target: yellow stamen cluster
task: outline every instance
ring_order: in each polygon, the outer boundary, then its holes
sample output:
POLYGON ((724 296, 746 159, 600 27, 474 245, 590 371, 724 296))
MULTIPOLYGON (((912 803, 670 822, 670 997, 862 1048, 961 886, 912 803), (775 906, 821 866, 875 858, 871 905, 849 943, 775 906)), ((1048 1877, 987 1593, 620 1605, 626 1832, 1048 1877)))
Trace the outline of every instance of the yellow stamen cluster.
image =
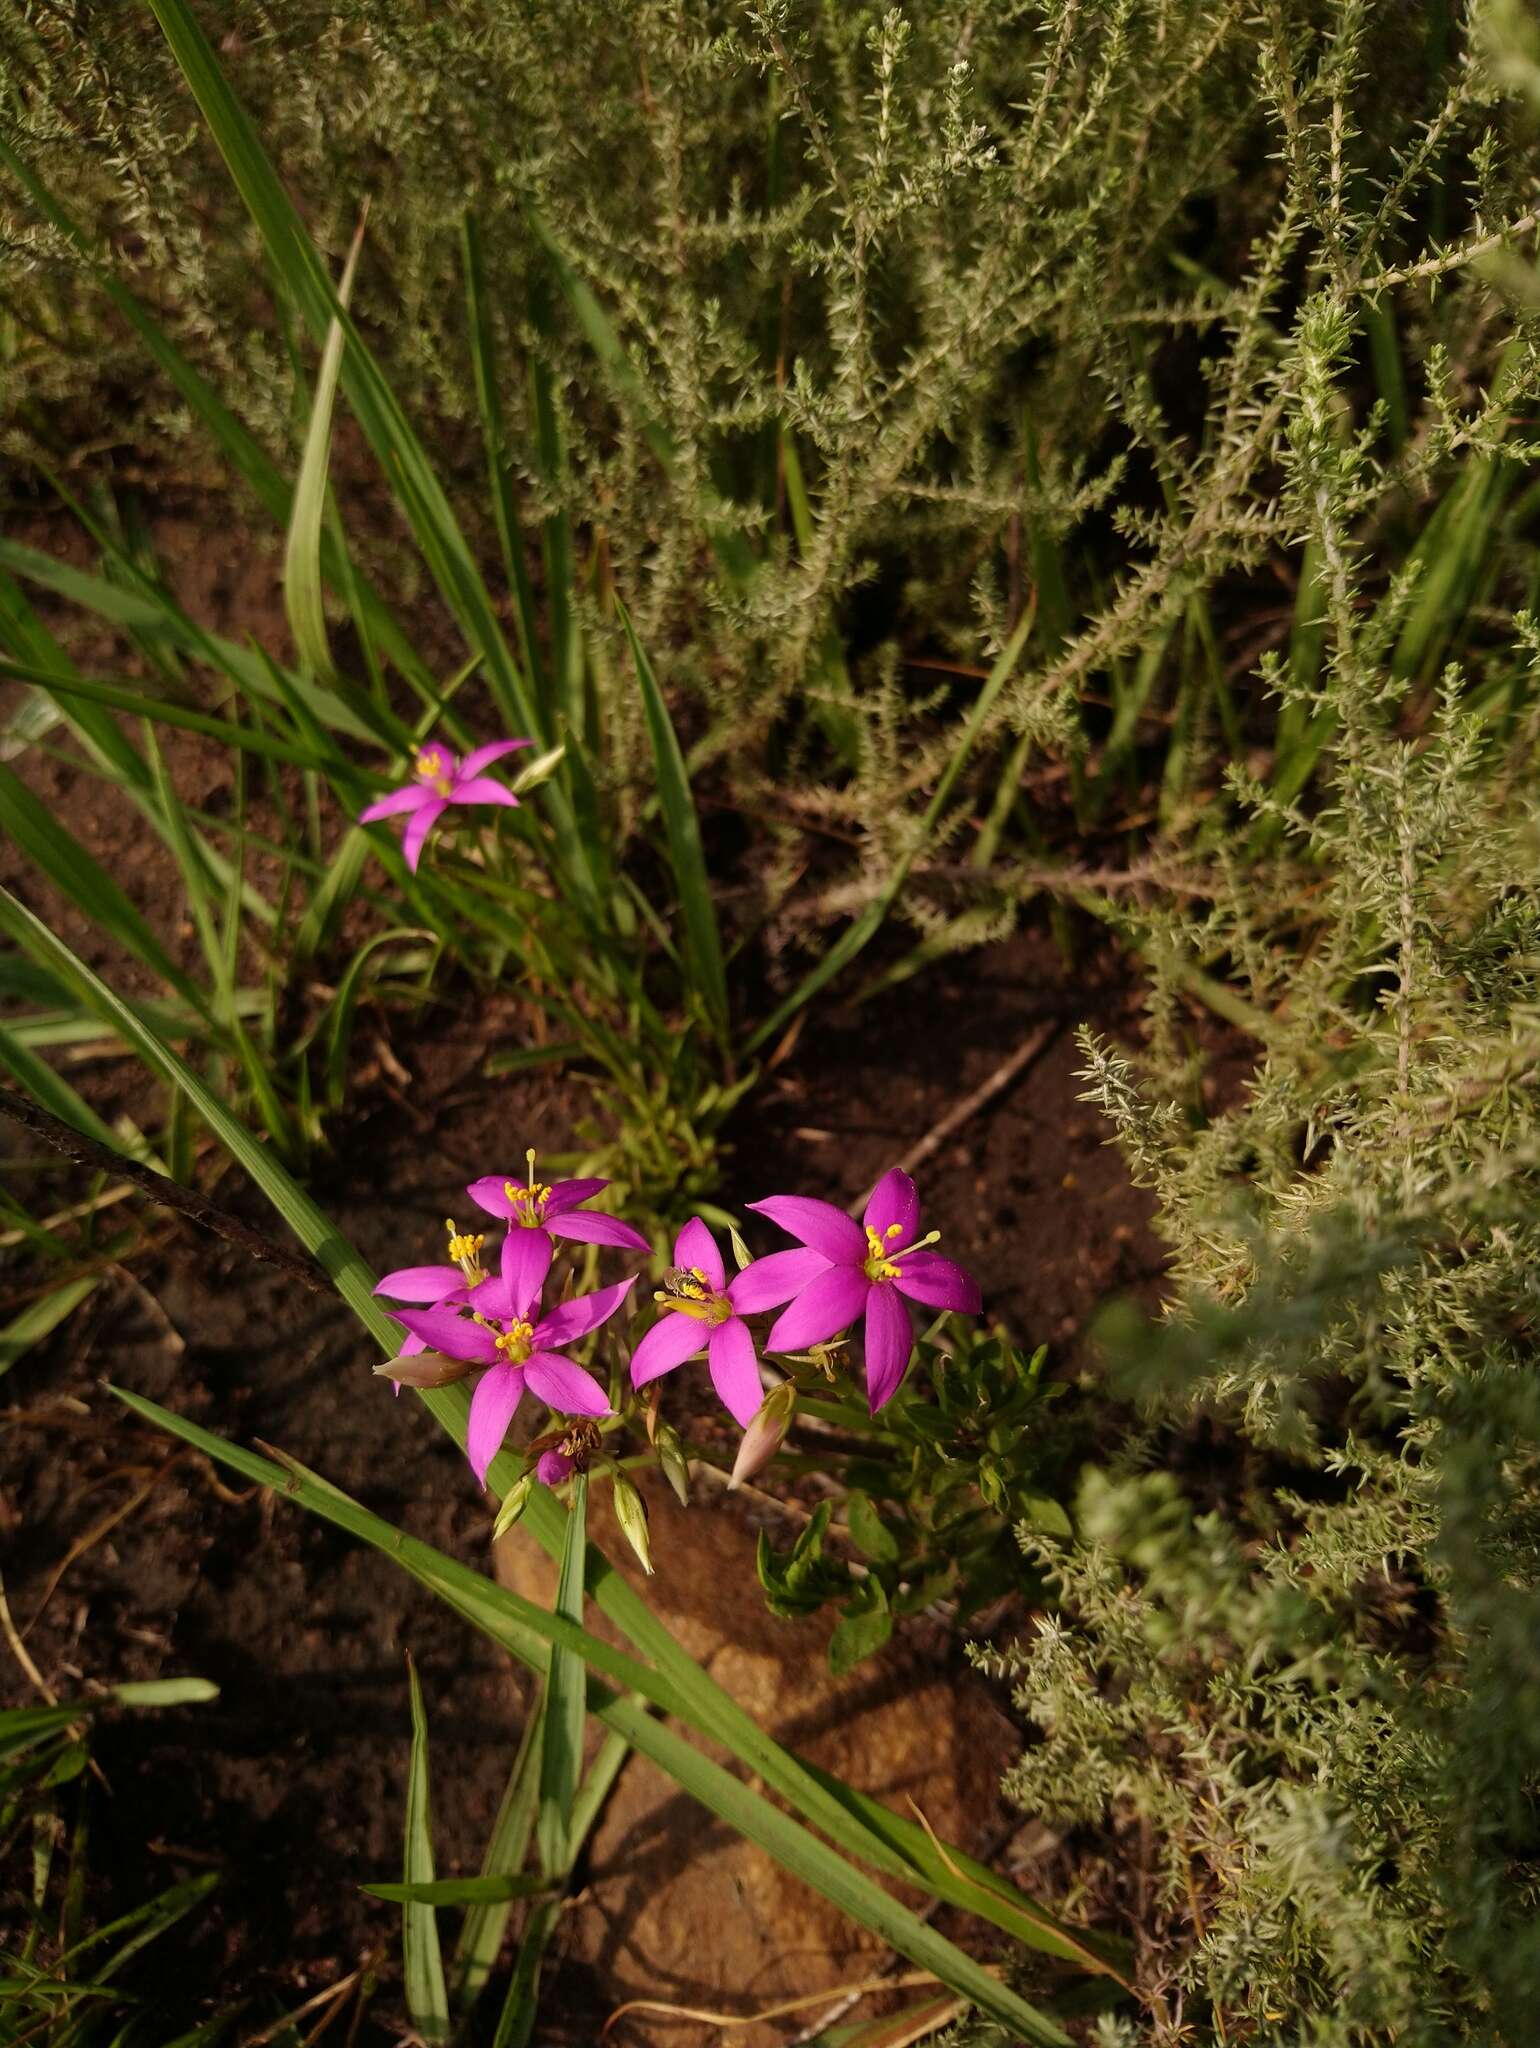
POLYGON ((519 1320, 507 1326, 495 1339, 495 1347, 509 1363, 521 1363, 529 1357, 532 1348, 533 1328, 527 1321, 519 1320))
POLYGON ((415 771, 419 779, 432 784, 439 795, 447 798, 451 791, 451 784, 444 755, 438 748, 417 749, 415 771))
POLYGON ((871 1224, 864 1227, 870 1253, 864 1265, 868 1277, 874 1280, 894 1279, 901 1276, 902 1268, 888 1256, 892 1240, 902 1234, 902 1226, 895 1222, 881 1235, 871 1224))
POLYGON ((543 1215, 546 1202, 551 1192, 549 1185, 533 1182, 527 1185, 505 1180, 504 1187, 505 1197, 515 1209, 522 1212, 518 1220, 524 1223, 537 1223, 543 1215))
POLYGON ((486 1278, 479 1255, 485 1243, 484 1234, 461 1233, 451 1217, 445 1224, 449 1239, 448 1258, 459 1266, 467 1281, 474 1286, 486 1278))

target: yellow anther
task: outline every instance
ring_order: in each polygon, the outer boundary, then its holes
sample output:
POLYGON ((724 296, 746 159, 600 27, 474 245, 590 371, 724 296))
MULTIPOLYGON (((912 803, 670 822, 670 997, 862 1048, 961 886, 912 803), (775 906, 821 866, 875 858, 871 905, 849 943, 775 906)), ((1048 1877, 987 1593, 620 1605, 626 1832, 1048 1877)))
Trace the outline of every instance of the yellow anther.
POLYGON ((887 1228, 885 1234, 886 1238, 891 1239, 902 1234, 902 1224, 895 1222, 887 1228))
MULTIPOLYGON (((865 1230, 869 1251, 863 1268, 871 1280, 890 1280, 900 1277, 902 1269, 887 1256, 887 1248, 884 1237, 879 1235, 874 1226, 866 1225, 865 1230)), ((900 1232, 901 1226, 895 1225, 888 1229, 885 1237, 889 1238, 900 1232)))
POLYGON ((521 1363, 529 1356, 532 1345, 533 1328, 527 1321, 519 1320, 507 1326, 495 1339, 495 1347, 509 1363, 521 1363))
POLYGON ((521 1212, 521 1220, 527 1222, 538 1222, 543 1215, 545 1204, 551 1192, 549 1185, 532 1182, 526 1185, 507 1180, 504 1184, 505 1197, 514 1208, 521 1212))
POLYGON ((447 797, 450 793, 451 785, 444 756, 437 748, 417 749, 415 772, 419 779, 433 784, 438 794, 447 797))

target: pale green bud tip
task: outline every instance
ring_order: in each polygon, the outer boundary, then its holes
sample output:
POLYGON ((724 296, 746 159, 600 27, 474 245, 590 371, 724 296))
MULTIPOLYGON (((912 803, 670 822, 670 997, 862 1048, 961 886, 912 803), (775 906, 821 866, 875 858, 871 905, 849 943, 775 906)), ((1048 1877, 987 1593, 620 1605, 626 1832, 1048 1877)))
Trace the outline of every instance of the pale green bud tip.
POLYGON ((504 1498, 493 1526, 492 1537, 494 1541, 498 1539, 520 1519, 526 1507, 535 1483, 534 1474, 525 1472, 514 1484, 504 1498))
POLYGON ((752 1478, 768 1464, 780 1447, 790 1428, 797 1399, 795 1384, 785 1380, 769 1394, 748 1426, 741 1441, 728 1484, 728 1491, 734 1490, 752 1478))
POLYGON ((612 1496, 617 1521, 647 1574, 652 1576, 654 1568, 651 1562, 647 1510, 643 1498, 629 1478, 617 1469, 612 1479, 612 1496))
POLYGON ((661 1470, 682 1506, 689 1504, 689 1466, 681 1441, 672 1426, 663 1423, 657 1431, 655 1446, 661 1470))

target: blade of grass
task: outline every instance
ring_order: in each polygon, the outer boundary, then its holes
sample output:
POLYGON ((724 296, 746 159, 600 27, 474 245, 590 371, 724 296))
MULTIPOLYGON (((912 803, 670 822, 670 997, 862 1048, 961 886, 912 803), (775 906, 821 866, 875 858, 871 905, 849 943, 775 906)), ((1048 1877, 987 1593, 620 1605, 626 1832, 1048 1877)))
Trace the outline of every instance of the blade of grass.
POLYGON ((913 862, 931 836, 986 719, 1012 671, 1031 630, 1035 612, 1029 606, 986 678, 951 758, 943 772, 908 851, 900 857, 877 897, 848 928, 789 996, 749 1034, 744 1050, 754 1053, 783 1030, 800 1009, 862 951, 883 924, 904 883, 913 862))
MULTIPOLYGON (((585 1711, 586 1676, 581 1658, 553 1643, 550 1654, 543 1721, 537 1839, 542 1866, 548 1876, 559 1872, 567 1862, 570 1819, 580 1777, 585 1711)), ((580 1473, 574 1479, 559 1573, 555 1611, 580 1626, 583 1622, 587 1491, 587 1477, 580 1473)))
POLYGON ((402 1906, 404 1972, 407 2002, 414 2024, 426 2042, 446 2040, 449 2030, 447 1997, 434 1905, 420 1897, 421 1888, 435 1885, 430 1811, 427 1719, 415 1662, 408 1656, 412 1733, 404 1835, 403 1890, 407 1893, 402 1906))
MULTIPOLYGON (((1055 2025, 873 1883, 827 1844, 629 1700, 590 1680, 588 1709, 712 1812, 941 1983, 1047 2048, 1067 2048, 1068 2038, 1055 2025)), ((545 1661, 539 1642, 562 1642, 593 1669, 615 1677, 668 1713, 691 1719, 685 1700, 667 1680, 557 1614, 547 1612, 400 1531, 291 1459, 278 1463, 237 1446, 140 1396, 112 1388, 125 1405, 214 1458, 370 1542, 489 1636, 537 1671, 545 1661)), ((1068 1958, 1083 1964, 1084 1952, 1067 1943, 1068 1958)), ((893 1859, 912 1882, 915 1872, 900 1858, 893 1859)))
MULTIPOLYGON (((531 1708, 483 1857, 482 1877, 513 1876, 522 1870, 532 1836, 538 1796, 543 1698, 531 1708)), ((456 2012, 467 2012, 482 1991, 501 1950, 509 1915, 509 1903, 474 1904, 464 1917, 450 1968, 451 2001, 456 2012)))
POLYGON ((32 1302, 0 1330, 0 1376, 4 1375, 26 1352, 53 1332, 99 1285, 100 1275, 93 1275, 66 1283, 32 1302))
POLYGON ((726 980, 719 933, 697 815, 684 758, 652 666, 636 635, 627 611, 617 598, 617 609, 628 641, 640 689, 657 773, 658 793, 684 925, 685 955, 718 1037, 726 1038, 728 1023, 726 980))
MULTIPOLYGON (((332 420, 345 340, 342 325, 334 319, 327 330, 288 527, 283 572, 285 608, 295 645, 308 671, 319 680, 329 684, 337 679, 326 628, 321 560, 322 535, 325 528, 332 420)), ((359 221, 337 290, 342 307, 348 304, 365 233, 367 204, 359 221)))

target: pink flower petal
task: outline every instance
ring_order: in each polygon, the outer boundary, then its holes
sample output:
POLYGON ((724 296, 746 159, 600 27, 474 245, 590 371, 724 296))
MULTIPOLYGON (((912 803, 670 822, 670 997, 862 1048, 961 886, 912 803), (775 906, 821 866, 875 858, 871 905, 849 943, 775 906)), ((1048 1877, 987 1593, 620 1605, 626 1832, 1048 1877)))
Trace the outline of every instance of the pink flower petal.
POLYGON ((699 1217, 694 1217, 679 1232, 674 1245, 674 1264, 687 1269, 697 1268, 703 1273, 711 1287, 719 1292, 725 1287, 726 1277, 722 1256, 710 1231, 699 1217))
POLYGON ((771 1254, 757 1260, 734 1277, 726 1289, 728 1299, 739 1314, 749 1314, 780 1305, 792 1299, 819 1274, 829 1269, 830 1262, 820 1253, 802 1246, 771 1254))
POLYGON ((875 1188, 864 1212, 863 1225, 875 1230, 886 1246, 900 1248, 911 1241, 918 1232, 919 1200, 914 1184, 908 1175, 898 1168, 892 1168, 884 1175, 875 1188), (896 1225, 898 1230, 890 1237, 889 1232, 896 1225))
POLYGON ((359 823, 373 822, 386 817, 420 809, 424 803, 432 800, 431 792, 419 784, 411 784, 390 793, 372 802, 359 813, 359 823))
POLYGON ((631 1377, 633 1385, 639 1388, 669 1372, 704 1349, 708 1339, 708 1327, 704 1322, 681 1313, 667 1313, 643 1337, 633 1353, 631 1361, 631 1377))
POLYGON ((507 807, 518 807, 519 799, 511 790, 491 777, 480 776, 463 779, 455 784, 452 790, 450 802, 460 805, 499 805, 507 807))
POLYGON ((554 1236, 576 1241, 599 1244, 646 1253, 652 1250, 646 1239, 632 1226, 616 1218, 598 1213, 574 1213, 548 1218, 548 1227, 554 1236))
POLYGON ((762 1404, 763 1395, 753 1339, 745 1323, 736 1316, 712 1329, 708 1345, 708 1354, 711 1377, 718 1396, 740 1426, 747 1428, 762 1404))
MULTIPOLYGON (((416 1355, 428 1349, 427 1340, 410 1333, 403 1339, 397 1357, 406 1357, 416 1355)), ((394 1383, 398 1395, 400 1391, 400 1381, 394 1383)))
POLYGON ((466 1194, 485 1212, 505 1220, 514 1219, 519 1213, 504 1191, 512 1176, 505 1175, 490 1175, 477 1180, 466 1187, 466 1194))
POLYGON ((479 1484, 485 1485, 488 1468, 500 1449, 510 1423, 524 1392, 525 1369, 502 1363, 493 1366, 479 1381, 472 1396, 468 1421, 466 1447, 469 1460, 479 1484))
POLYGON ((893 1395, 904 1377, 913 1348, 913 1332, 907 1310, 889 1285, 873 1285, 869 1296, 865 1324, 865 1360, 870 1413, 875 1415, 893 1395))
POLYGON ((626 1280, 561 1304, 534 1326, 533 1341, 540 1348, 568 1345, 600 1326, 618 1310, 635 1284, 635 1275, 626 1280))
POLYGON ((498 1358, 494 1333, 448 1307, 394 1311, 394 1319, 431 1347, 451 1357, 492 1365, 498 1358))
POLYGON ((780 1351, 801 1350, 812 1344, 823 1342, 849 1327, 862 1314, 873 1285, 862 1270, 846 1265, 834 1265, 815 1277, 776 1321, 765 1340, 767 1349, 780 1351))
POLYGON ((606 1392, 591 1375, 572 1361, 556 1353, 537 1351, 526 1361, 523 1371, 531 1391, 549 1406, 562 1414, 601 1416, 611 1413, 606 1392))
POLYGON ((490 1276, 474 1288, 466 1291, 465 1300, 475 1313, 499 1321, 512 1320, 516 1313, 501 1272, 490 1276))
POLYGON ((461 1288, 464 1283, 462 1271, 454 1265, 426 1265, 397 1269, 383 1276, 372 1292, 409 1303, 439 1304, 450 1294, 461 1288))
POLYGON ((408 823, 402 839, 402 853, 410 870, 415 873, 426 838, 448 805, 444 799, 435 797, 416 811, 408 823))
POLYGON ((534 744, 529 738, 516 738, 488 743, 471 750, 465 757, 459 768, 460 779, 478 776, 496 761, 511 753, 534 744))
POLYGON ((911 1298, 933 1308, 978 1314, 982 1306, 980 1291, 974 1280, 954 1261, 929 1251, 908 1253, 898 1261, 902 1272, 892 1285, 911 1298))
POLYGON ((523 1318, 537 1301, 548 1274, 554 1253, 554 1243, 544 1230, 515 1227, 506 1232, 501 1252, 501 1278, 507 1293, 508 1314, 523 1318))
POLYGON ((586 1202, 610 1184, 603 1177, 559 1181, 552 1184, 545 1207, 547 1217, 559 1216, 586 1202))
POLYGON ((867 1245, 863 1230, 846 1214, 832 1204, 818 1199, 796 1196, 775 1196, 747 1206, 768 1218, 785 1232, 837 1264, 854 1265, 865 1260, 867 1245))
POLYGON ((573 1468, 573 1459, 559 1449, 551 1449, 541 1455, 536 1466, 536 1476, 543 1484, 553 1487, 562 1483, 570 1474, 573 1468))

